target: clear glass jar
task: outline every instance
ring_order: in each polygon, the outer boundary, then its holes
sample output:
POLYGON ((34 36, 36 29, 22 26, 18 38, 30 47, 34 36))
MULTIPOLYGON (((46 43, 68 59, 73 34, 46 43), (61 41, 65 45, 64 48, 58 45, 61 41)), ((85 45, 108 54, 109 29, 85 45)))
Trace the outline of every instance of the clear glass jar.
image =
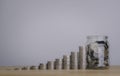
POLYGON ((105 69, 109 67, 109 50, 108 47, 109 49, 108 41, 108 37, 106 36, 87 36, 87 40, 86 51, 86 69, 105 69))

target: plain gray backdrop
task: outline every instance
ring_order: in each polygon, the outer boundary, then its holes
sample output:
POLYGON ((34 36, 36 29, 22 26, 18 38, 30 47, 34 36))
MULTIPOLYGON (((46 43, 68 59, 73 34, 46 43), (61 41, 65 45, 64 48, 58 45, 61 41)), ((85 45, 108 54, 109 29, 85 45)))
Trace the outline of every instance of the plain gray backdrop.
POLYGON ((73 51, 77 52, 80 45, 85 46, 86 40, 86 36, 91 35, 106 35, 109 37, 110 51, 110 64, 113 65, 120 65, 120 0, 0 0, 0 66, 4 66, 23 65, 37 65, 41 62, 46 63, 47 60, 52 60, 52 61, 56 58, 62 58, 63 54, 69 55, 71 51, 73 51))

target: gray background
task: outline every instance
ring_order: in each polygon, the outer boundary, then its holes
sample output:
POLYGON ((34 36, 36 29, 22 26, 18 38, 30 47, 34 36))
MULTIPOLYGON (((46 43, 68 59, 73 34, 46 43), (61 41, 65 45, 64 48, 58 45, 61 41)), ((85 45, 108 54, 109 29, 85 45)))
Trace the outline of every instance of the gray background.
POLYGON ((120 0, 0 0, 0 66, 11 65, 37 65, 41 62, 46 63, 47 60, 53 60, 56 58, 61 58, 63 54, 70 55, 68 54, 72 51, 78 51, 78 46, 83 45, 84 47, 86 40, 86 36, 89 35, 105 35, 109 36, 110 50, 110 61, 111 65, 119 65, 120 63, 120 10, 120 0))

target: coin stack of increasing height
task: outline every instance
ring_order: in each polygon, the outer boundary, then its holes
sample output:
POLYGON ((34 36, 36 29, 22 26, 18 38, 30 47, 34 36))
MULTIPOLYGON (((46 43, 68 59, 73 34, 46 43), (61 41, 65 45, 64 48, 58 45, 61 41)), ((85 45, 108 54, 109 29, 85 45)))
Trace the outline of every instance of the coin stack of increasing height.
POLYGON ((60 59, 55 59, 54 64, 54 68, 55 70, 59 70, 60 68, 60 59))
POLYGON ((52 70, 52 62, 50 61, 48 61, 46 65, 46 69, 48 70, 52 70))
POLYGON ((75 52, 71 52, 70 59, 70 69, 75 69, 75 52))
POLYGON ((82 69, 83 67, 83 47, 81 46, 79 46, 79 52, 77 52, 77 62, 78 66, 77 67, 78 69, 82 69))
POLYGON ((67 57, 68 56, 64 55, 62 61, 62 69, 65 70, 69 67, 66 65, 68 65, 67 61, 67 57))
POLYGON ((44 70, 44 65, 45 64, 41 63, 40 64, 38 67, 39 70, 44 70))

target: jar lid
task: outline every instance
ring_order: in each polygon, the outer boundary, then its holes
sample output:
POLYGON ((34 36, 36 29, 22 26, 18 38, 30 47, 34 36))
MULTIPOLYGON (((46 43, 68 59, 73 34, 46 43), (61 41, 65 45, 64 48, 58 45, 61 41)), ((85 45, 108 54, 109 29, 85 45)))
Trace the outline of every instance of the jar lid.
POLYGON ((101 35, 90 35, 86 37, 88 38, 87 39, 98 41, 103 41, 109 38, 107 37, 109 36, 101 35))

